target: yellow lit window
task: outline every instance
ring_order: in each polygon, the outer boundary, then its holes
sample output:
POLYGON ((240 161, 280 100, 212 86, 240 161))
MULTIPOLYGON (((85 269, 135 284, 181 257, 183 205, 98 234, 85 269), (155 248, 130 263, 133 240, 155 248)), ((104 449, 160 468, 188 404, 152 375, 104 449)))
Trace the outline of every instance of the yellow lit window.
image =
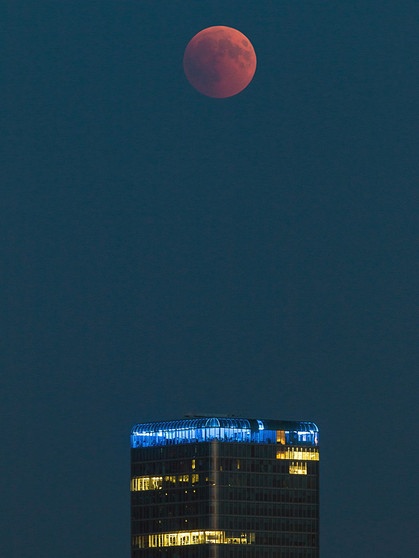
POLYGON ((226 537, 225 542, 227 544, 250 544, 254 543, 255 538, 255 534, 253 533, 247 534, 243 533, 239 536, 233 537, 226 537))
POLYGON ((132 544, 133 548, 153 548, 204 544, 253 544, 255 541, 255 533, 242 533, 235 537, 226 537, 225 531, 214 530, 209 531, 183 531, 134 536, 132 540, 132 544))
POLYGON ((312 461, 319 461, 319 452, 317 448, 292 448, 288 447, 277 451, 276 458, 279 459, 293 460, 312 461))
POLYGON ((284 445, 285 445, 285 431, 283 430, 280 430, 276 431, 276 442, 281 444, 284 445))
POLYGON ((289 466, 289 472, 290 474, 294 474, 307 475, 307 462, 291 462, 289 466))
POLYGON ((176 484, 176 476, 172 475, 173 476, 166 476, 164 477, 164 481, 167 483, 176 484))
POLYGON ((193 484, 199 483, 199 475, 195 473, 191 475, 167 475, 163 477, 159 476, 151 477, 146 476, 142 477, 135 477, 131 479, 131 492, 154 490, 158 490, 163 488, 163 483, 166 485, 170 485, 174 486, 182 484, 189 484, 189 480, 193 484))
POLYGON ((131 491, 142 491, 162 489, 163 477, 135 477, 131 479, 131 491))

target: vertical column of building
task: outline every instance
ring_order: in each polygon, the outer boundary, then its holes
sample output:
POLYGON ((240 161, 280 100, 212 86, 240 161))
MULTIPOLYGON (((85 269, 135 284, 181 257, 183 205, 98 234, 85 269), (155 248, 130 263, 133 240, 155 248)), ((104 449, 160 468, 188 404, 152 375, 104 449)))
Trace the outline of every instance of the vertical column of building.
MULTIPOLYGON (((210 507, 211 521, 211 528, 214 532, 218 531, 219 525, 219 448, 219 444, 218 440, 214 440, 211 442, 210 477, 210 493, 211 503, 210 507)), ((210 553, 211 558, 218 558, 219 554, 219 544, 211 544, 210 553)))

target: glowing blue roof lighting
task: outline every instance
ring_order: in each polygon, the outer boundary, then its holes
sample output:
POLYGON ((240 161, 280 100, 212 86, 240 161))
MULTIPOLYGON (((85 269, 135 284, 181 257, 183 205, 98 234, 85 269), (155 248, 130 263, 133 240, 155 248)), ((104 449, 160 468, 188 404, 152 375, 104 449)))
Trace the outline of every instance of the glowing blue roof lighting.
POLYGON ((284 439, 286 444, 291 445, 317 446, 319 439, 318 427, 312 422, 304 422, 269 420, 250 419, 231 417, 194 417, 178 420, 153 422, 138 424, 133 427, 131 433, 131 448, 141 447, 160 446, 189 443, 196 443, 217 440, 225 442, 255 443, 272 444, 281 443, 284 439))

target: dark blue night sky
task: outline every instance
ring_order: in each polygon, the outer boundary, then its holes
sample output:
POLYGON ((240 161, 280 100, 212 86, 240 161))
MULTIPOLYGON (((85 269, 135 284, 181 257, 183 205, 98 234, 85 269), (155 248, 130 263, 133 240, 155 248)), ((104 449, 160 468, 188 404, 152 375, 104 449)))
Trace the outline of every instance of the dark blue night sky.
POLYGON ((129 557, 129 433, 133 423, 178 418, 189 412, 231 413, 251 417, 315 421, 321 430, 321 558, 391 558, 414 555, 418 548, 417 414, 418 188, 419 5, 417 1, 355 0, 348 2, 290 1, 247 1, 3 0, 0 6, 1 67, 0 110, 1 141, 0 278, 1 523, 0 556, 119 558, 129 557), (183 49, 194 34, 210 25, 229 25, 246 34, 255 46, 259 64, 253 81, 241 95, 220 101, 200 95, 187 83, 182 70, 183 49))

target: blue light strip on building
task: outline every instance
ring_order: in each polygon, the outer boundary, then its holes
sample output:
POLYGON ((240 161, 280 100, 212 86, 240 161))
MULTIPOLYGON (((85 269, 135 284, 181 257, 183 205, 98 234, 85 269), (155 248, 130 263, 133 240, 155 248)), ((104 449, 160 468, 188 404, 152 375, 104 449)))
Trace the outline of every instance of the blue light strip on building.
POLYGON ((318 428, 313 422, 289 422, 222 417, 218 418, 197 417, 173 421, 144 423, 135 425, 131 432, 131 448, 205 442, 215 440, 226 442, 277 444, 312 446, 318 446, 318 428))

